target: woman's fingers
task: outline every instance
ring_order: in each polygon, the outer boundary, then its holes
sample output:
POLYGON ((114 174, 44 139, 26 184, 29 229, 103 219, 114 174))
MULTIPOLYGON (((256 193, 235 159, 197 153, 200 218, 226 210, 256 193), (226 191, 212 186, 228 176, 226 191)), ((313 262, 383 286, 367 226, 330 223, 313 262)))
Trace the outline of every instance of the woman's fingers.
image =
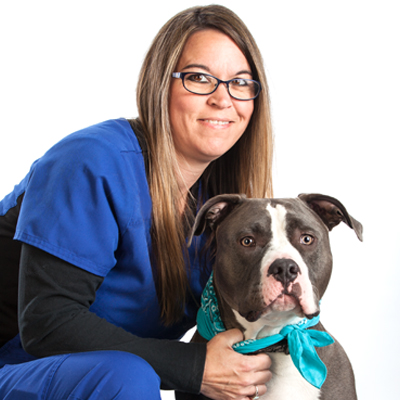
POLYGON ((271 361, 268 355, 262 353, 254 356, 247 356, 236 352, 232 349, 232 345, 237 342, 243 340, 243 336, 239 329, 233 329, 217 335, 208 342, 205 368, 201 392, 205 395, 213 399, 224 400, 246 400, 256 395, 256 385, 260 396, 266 393, 267 388, 265 384, 271 379, 271 373, 269 369, 271 365, 271 361))

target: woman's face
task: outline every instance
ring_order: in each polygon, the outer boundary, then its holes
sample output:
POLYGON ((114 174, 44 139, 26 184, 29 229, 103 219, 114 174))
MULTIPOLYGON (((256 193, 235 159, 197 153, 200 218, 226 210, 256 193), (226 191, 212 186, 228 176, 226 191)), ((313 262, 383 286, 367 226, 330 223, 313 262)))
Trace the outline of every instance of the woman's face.
MULTIPOLYGON (((254 107, 254 101, 242 101, 232 98, 229 94, 225 84, 220 84, 215 92, 209 95, 199 95, 188 92, 183 86, 181 79, 172 79, 170 91, 169 112, 173 138, 180 164, 185 163, 186 166, 205 166, 225 153, 234 145, 244 132, 250 120, 254 107)), ((238 77, 252 79, 250 67, 244 55, 235 43, 227 36, 219 31, 210 29, 194 33, 188 40, 174 72, 197 72, 210 74, 225 81, 238 77)))

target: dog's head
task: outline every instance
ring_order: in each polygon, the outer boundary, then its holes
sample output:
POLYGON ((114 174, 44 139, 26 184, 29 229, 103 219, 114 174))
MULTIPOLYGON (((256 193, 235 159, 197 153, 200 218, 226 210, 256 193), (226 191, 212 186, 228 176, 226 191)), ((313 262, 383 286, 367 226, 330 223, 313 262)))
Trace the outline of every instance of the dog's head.
POLYGON ((237 319, 242 325, 259 321, 260 326, 266 321, 277 326, 286 324, 294 318, 303 317, 311 318, 319 314, 319 302, 325 291, 330 279, 332 268, 332 259, 328 232, 342 221, 356 232, 358 238, 362 241, 362 225, 348 214, 344 206, 335 198, 318 194, 303 194, 294 199, 249 199, 242 195, 218 195, 208 200, 198 213, 191 235, 198 235, 207 230, 216 238, 216 255, 214 269, 214 279, 219 295, 235 313, 237 319))

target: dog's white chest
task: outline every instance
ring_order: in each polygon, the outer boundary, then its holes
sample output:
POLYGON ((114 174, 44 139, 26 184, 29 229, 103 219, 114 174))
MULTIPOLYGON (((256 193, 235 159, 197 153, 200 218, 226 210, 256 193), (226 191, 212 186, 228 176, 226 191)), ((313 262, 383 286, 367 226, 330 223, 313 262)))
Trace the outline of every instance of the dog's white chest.
POLYGON ((290 356, 282 353, 268 353, 272 361, 271 369, 272 375, 272 379, 267 385, 267 394, 259 399, 266 400, 318 400, 320 397, 320 390, 313 386, 304 379, 294 365, 290 356))

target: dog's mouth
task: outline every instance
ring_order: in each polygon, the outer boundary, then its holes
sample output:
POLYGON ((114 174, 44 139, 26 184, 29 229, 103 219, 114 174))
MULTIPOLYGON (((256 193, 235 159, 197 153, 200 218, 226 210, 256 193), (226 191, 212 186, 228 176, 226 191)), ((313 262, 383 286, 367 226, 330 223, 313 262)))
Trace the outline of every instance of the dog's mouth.
POLYGON ((303 318, 311 319, 319 314, 319 310, 312 314, 307 314, 302 307, 300 299, 296 291, 287 292, 289 291, 285 288, 274 300, 260 309, 247 312, 240 312, 240 315, 245 318, 249 322, 255 322, 261 318, 269 314, 274 313, 278 314, 283 313, 291 312, 296 315, 303 318))
POLYGON ((283 291, 278 297, 267 305, 262 308, 257 310, 253 310, 246 312, 241 311, 240 315, 250 322, 255 322, 259 319, 268 314, 272 312, 285 312, 301 308, 298 299, 294 295, 287 293, 283 291))

